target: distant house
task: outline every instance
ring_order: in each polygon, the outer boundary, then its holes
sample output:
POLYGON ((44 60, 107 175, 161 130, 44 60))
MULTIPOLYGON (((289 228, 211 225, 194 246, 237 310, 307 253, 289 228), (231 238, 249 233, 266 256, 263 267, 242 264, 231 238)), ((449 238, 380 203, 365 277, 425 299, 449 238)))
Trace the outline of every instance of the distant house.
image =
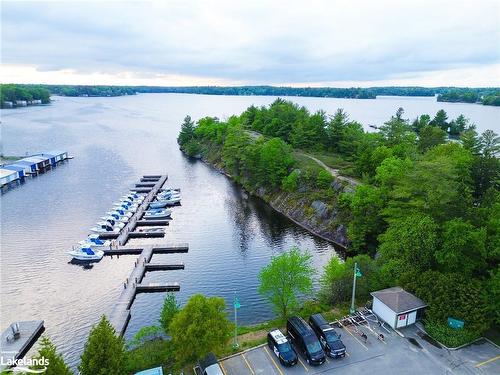
POLYGON ((27 101, 25 100, 17 100, 16 102, 16 106, 21 107, 27 106, 27 101))
POLYGON ((422 318, 422 315, 427 304, 417 297, 401 288, 402 287, 393 287, 370 293, 372 294, 373 300, 372 310, 379 318, 390 326, 395 329, 405 327, 414 323, 422 318))

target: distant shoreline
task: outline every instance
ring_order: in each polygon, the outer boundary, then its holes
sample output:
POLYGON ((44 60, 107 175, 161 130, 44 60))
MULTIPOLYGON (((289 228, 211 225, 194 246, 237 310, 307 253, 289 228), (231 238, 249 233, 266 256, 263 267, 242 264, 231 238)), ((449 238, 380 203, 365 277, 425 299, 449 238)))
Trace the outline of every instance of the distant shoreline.
POLYGON ((43 89, 49 91, 51 95, 71 97, 110 97, 134 95, 142 93, 171 93, 240 96, 286 96, 332 98, 355 99, 375 99, 379 96, 424 97, 437 97, 437 101, 448 102, 463 102, 472 104, 476 103, 485 105, 500 106, 500 88, 493 87, 487 88, 441 87, 395 86, 371 87, 364 88, 356 87, 345 88, 327 87, 292 87, 270 86, 107 86, 99 85, 95 86, 79 85, 14 85, 26 89, 43 89))

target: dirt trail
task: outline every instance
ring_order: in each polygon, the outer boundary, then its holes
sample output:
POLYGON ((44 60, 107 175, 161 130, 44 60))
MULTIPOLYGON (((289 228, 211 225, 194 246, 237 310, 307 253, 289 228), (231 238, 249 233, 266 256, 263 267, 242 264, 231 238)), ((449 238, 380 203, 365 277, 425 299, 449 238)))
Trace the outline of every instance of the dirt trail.
POLYGON ((361 183, 357 180, 353 178, 340 175, 340 171, 337 169, 332 168, 328 166, 323 162, 315 157, 305 153, 301 153, 301 155, 305 156, 313 160, 322 167, 326 170, 331 173, 331 175, 338 179, 339 180, 348 182, 351 185, 355 186, 361 183))

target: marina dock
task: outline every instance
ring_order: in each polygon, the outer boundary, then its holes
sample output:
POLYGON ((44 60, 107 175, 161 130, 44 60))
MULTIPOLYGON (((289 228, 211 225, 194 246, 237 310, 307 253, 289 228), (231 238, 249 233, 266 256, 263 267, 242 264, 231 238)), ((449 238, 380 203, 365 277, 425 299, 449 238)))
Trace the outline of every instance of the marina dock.
POLYGON ((186 253, 188 250, 188 244, 159 244, 161 245, 147 246, 143 248, 121 248, 108 250, 104 250, 105 255, 122 255, 139 254, 132 272, 123 285, 123 289, 109 318, 112 325, 118 334, 123 335, 130 319, 130 309, 136 296, 138 293, 179 291, 181 286, 176 282, 168 283, 157 283, 143 284, 142 281, 146 272, 153 271, 176 270, 180 270, 184 269, 184 263, 174 263, 170 264, 162 263, 150 263, 153 254, 158 253, 186 253))
POLYGON ((23 321, 15 322, 4 331, 2 333, 0 339, 0 372, 10 367, 16 359, 21 359, 37 340, 44 330, 44 320, 38 320, 36 321, 23 321), (11 329, 15 324, 19 330, 11 329))

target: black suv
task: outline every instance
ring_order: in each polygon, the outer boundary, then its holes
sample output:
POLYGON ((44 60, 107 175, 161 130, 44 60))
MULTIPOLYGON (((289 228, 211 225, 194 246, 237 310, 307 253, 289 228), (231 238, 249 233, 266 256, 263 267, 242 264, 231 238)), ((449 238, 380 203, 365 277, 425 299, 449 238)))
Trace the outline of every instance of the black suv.
POLYGON ((340 335, 332 328, 321 314, 315 314, 310 316, 309 323, 312 328, 318 337, 320 341, 323 348, 328 355, 335 358, 345 357, 346 351, 346 347, 340 339, 340 335))
POLYGON ((268 333, 267 338, 268 346, 272 351, 279 359, 282 365, 287 366, 291 366, 295 365, 298 361, 297 355, 287 339, 279 329, 274 329, 268 333))
POLYGON ((287 324, 287 331, 292 340, 292 342, 303 354, 310 365, 322 365, 326 360, 325 354, 317 337, 313 330, 311 328, 302 318, 294 316, 288 319, 287 324))

